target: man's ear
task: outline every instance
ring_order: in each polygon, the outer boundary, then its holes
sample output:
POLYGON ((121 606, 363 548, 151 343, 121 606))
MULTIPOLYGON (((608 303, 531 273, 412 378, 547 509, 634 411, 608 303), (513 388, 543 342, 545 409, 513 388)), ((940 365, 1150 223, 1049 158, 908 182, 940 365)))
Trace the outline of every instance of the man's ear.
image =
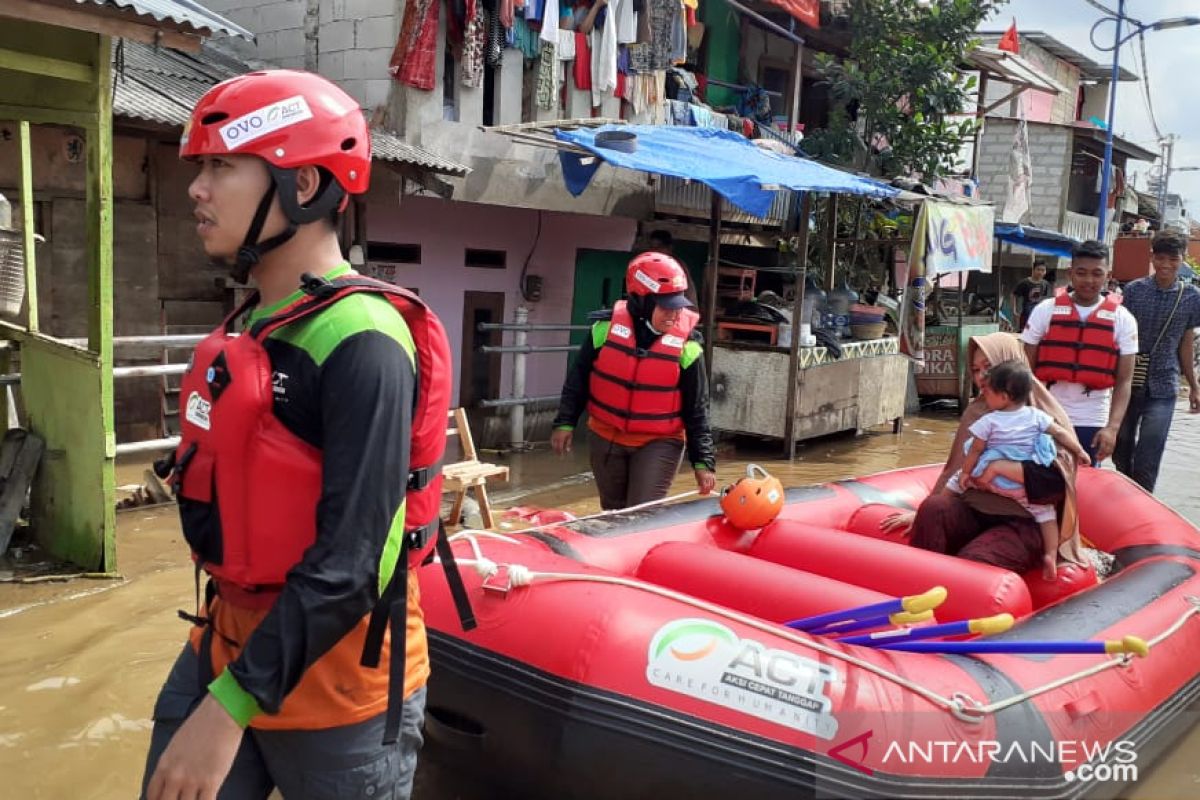
POLYGON ((302 207, 307 206, 313 199, 321 186, 321 176, 319 170, 314 166, 308 165, 296 169, 296 188, 298 204, 302 207))

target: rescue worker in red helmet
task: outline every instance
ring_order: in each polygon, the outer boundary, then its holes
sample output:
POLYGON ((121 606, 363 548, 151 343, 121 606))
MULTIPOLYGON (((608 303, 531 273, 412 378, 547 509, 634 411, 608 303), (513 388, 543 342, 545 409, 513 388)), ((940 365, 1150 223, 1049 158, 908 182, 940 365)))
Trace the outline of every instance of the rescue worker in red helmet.
POLYGON ((592 468, 604 510, 625 508, 666 497, 685 449, 702 495, 711 493, 715 485, 715 455, 708 415, 708 386, 696 314, 685 294, 688 284, 685 269, 671 256, 650 250, 633 258, 626 272, 627 299, 616 303, 609 318, 597 321, 581 347, 564 385, 551 439, 552 448, 561 455, 571 450, 576 425, 584 410, 588 411, 589 447, 592 468))
POLYGON ((199 168, 189 190, 205 252, 258 289, 256 295, 198 347, 181 385, 182 444, 160 468, 178 495, 184 533, 197 565, 197 613, 183 616, 195 625, 156 702, 142 795, 153 800, 267 796, 276 787, 285 797, 409 797, 420 745, 428 658, 418 585, 407 567, 437 528, 438 472, 449 394, 444 330, 418 298, 355 274, 343 258, 335 226, 348 197, 368 189, 371 155, 368 127, 356 100, 314 73, 280 70, 245 74, 216 85, 198 103, 182 136, 181 155, 199 168), (200 570, 212 576, 200 601, 200 570))

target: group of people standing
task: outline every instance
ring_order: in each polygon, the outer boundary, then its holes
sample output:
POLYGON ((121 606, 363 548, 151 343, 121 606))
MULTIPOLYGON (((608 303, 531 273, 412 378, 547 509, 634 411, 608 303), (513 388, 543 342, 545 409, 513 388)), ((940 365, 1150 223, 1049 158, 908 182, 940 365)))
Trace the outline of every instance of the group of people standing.
POLYGON ((1114 466, 1149 492, 1154 491, 1183 376, 1189 390, 1189 411, 1200 414, 1200 388, 1195 371, 1193 329, 1200 327, 1200 290, 1178 277, 1189 242, 1184 235, 1164 230, 1151 243, 1153 275, 1127 283, 1120 293, 1111 289, 1108 247, 1094 240, 1076 246, 1068 272, 1068 285, 1051 294, 1039 265, 1017 298, 1043 296, 1019 309, 1023 326, 1019 338, 1005 332, 972 338, 967 359, 980 395, 965 411, 945 467, 930 495, 916 511, 892 515, 882 525, 886 532, 912 531, 912 545, 1024 572, 1041 565, 1046 578, 1053 578, 1057 562, 1081 562, 1074 489, 1077 471, 1113 458, 1114 466))

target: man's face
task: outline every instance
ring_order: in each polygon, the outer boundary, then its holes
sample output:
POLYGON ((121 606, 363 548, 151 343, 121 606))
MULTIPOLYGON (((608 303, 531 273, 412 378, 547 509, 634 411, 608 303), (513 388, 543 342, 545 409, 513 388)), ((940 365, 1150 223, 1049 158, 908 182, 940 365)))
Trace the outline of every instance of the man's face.
POLYGON ((1035 282, 1042 281, 1045 277, 1047 271, 1045 265, 1035 265, 1032 271, 1032 278, 1035 282))
MULTIPOLYGON (((243 242, 258 205, 269 186, 269 173, 261 159, 250 156, 223 155, 202 157, 196 160, 199 170, 189 187, 188 194, 194 205, 194 214, 198 222, 196 229, 207 255, 212 258, 232 261, 243 242)), ((282 214, 276 200, 260 238, 265 238, 283 229, 282 214)))
POLYGON ((1085 257, 1075 257, 1072 262, 1069 274, 1070 285, 1077 301, 1084 305, 1089 305, 1095 302, 1106 285, 1109 271, 1107 263, 1104 259, 1085 257))
POLYGON ((1183 261, 1182 255, 1175 255, 1164 253, 1152 253, 1152 265, 1157 283, 1164 287, 1172 285, 1176 280, 1178 272, 1183 261))

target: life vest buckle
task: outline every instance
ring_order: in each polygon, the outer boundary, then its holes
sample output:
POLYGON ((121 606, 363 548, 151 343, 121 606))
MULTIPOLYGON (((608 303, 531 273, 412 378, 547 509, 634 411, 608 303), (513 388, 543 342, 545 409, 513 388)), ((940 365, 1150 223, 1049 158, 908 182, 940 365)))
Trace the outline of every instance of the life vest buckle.
POLYGON ((435 531, 434 522, 408 532, 405 535, 409 552, 423 549, 429 541, 435 531))
POLYGON ((411 470, 409 474, 407 486, 408 491, 419 491, 424 489, 429 486, 436 474, 439 465, 432 465, 411 470))
POLYGON ((301 290, 305 293, 319 300, 325 299, 335 294, 339 289, 327 279, 323 277, 317 276, 309 272, 304 272, 301 277, 301 290))

